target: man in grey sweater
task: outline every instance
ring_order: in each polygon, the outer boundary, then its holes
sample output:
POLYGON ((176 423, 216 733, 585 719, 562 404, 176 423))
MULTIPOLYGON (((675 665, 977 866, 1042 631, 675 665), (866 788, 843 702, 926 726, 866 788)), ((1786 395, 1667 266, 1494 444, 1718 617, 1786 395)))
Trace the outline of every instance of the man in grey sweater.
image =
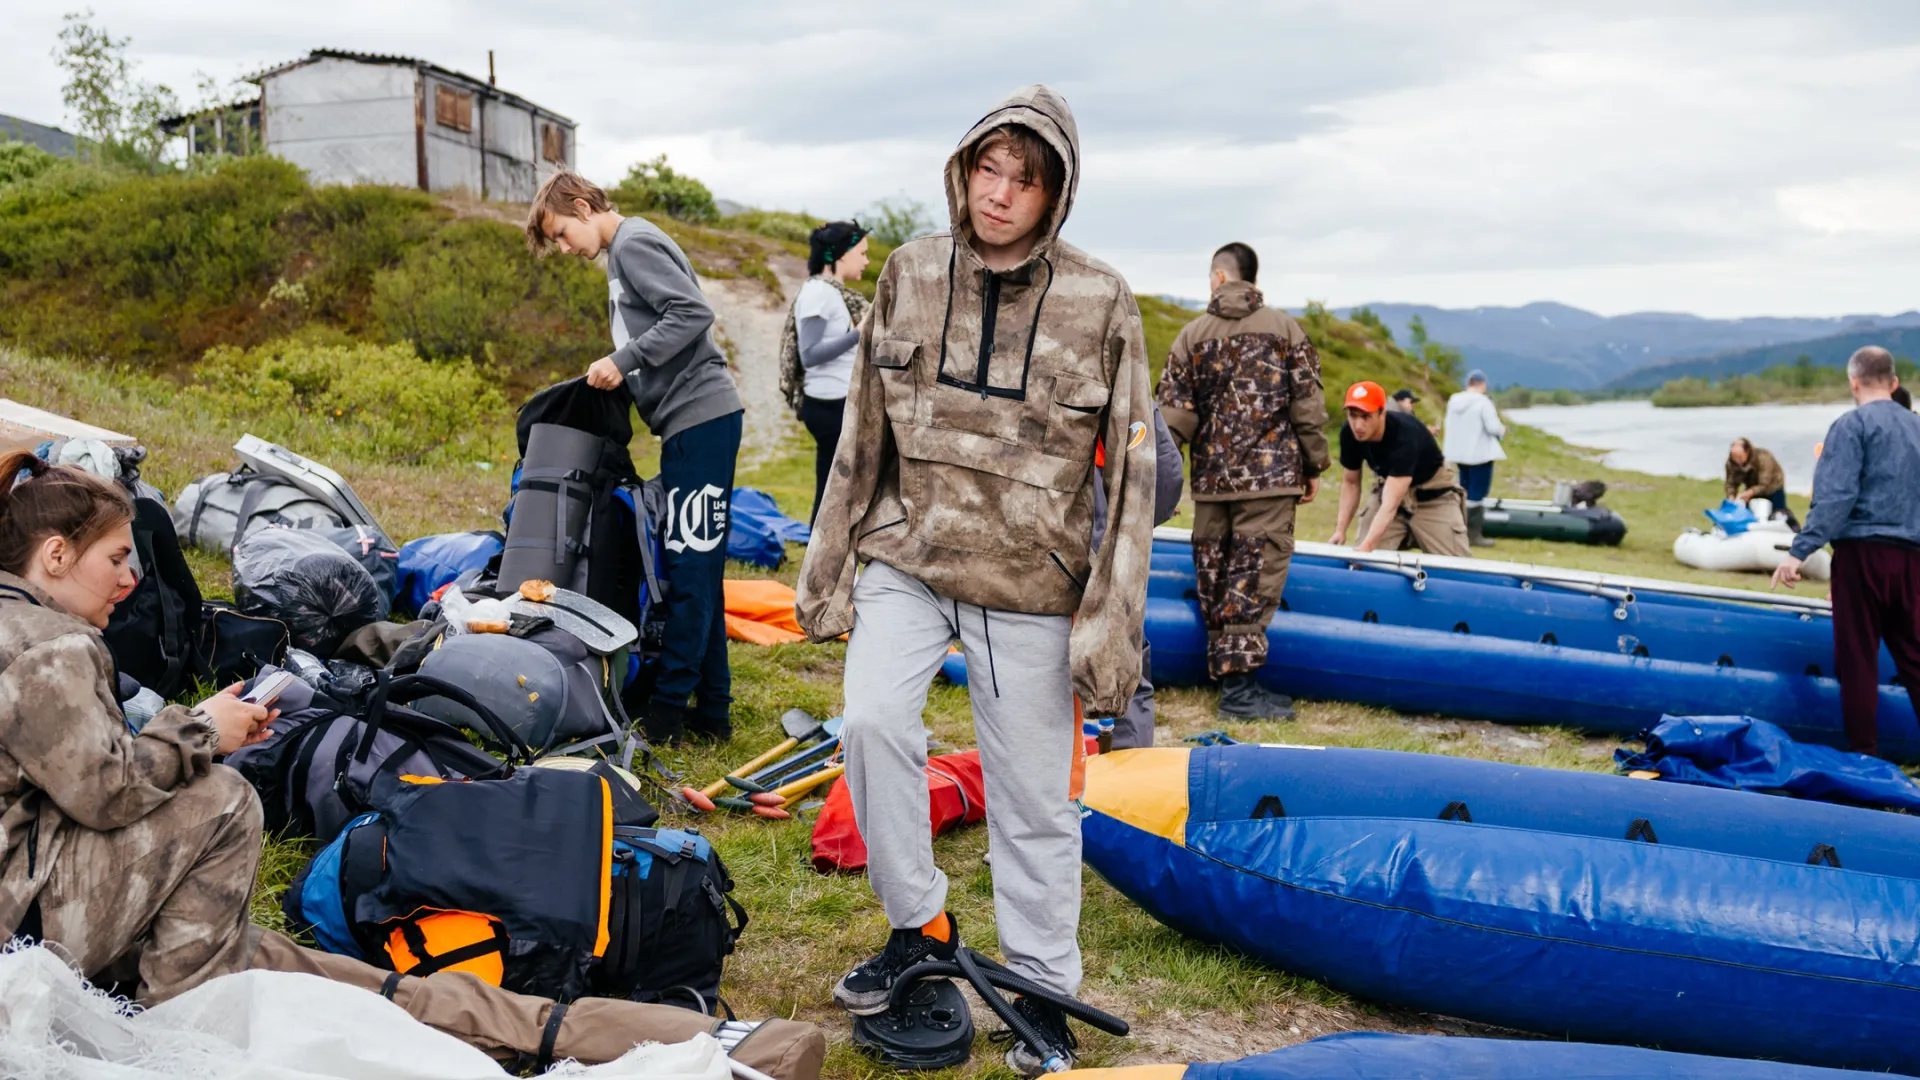
POLYGON ((1898 383, 1892 355, 1882 347, 1870 346, 1856 351, 1846 366, 1856 407, 1831 425, 1815 472, 1811 511, 1774 577, 1775 585, 1795 585, 1803 559, 1832 541, 1832 594, 1836 675, 1840 683, 1844 724, 1853 751, 1877 754, 1877 714, 1880 701, 1879 654, 1883 640, 1920 716, 1920 606, 1920 447, 1920 416, 1891 400, 1898 383))
POLYGON ((588 384, 604 391, 626 386, 645 425, 662 440, 660 481, 667 490, 665 640, 643 727, 650 740, 673 743, 686 732, 717 739, 730 738, 730 673, 727 660, 723 589, 730 496, 742 430, 742 403, 724 356, 710 335, 714 318, 686 256, 666 234, 647 220, 620 216, 601 189, 574 174, 562 172, 542 183, 525 224, 529 245, 538 253, 552 248, 590 260, 604 252, 609 288, 608 312, 614 351, 589 365, 588 384))

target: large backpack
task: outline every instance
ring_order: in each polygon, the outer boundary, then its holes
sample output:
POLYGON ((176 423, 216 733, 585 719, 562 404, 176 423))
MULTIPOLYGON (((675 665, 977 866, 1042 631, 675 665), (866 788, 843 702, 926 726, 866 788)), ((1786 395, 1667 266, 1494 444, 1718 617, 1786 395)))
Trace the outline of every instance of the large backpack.
POLYGON ((202 595, 182 552, 169 511, 164 503, 144 496, 135 496, 132 529, 139 578, 132 592, 115 606, 103 635, 118 672, 169 699, 190 690, 196 677, 208 673, 199 649, 202 623, 202 595))
POLYGON ((242 538, 255 529, 268 525, 340 528, 347 524, 335 509, 284 478, 243 468, 234 472, 212 474, 188 485, 179 495, 172 516, 180 542, 216 554, 229 556, 242 538))
POLYGON ((657 604, 664 597, 663 564, 667 498, 657 480, 640 480, 627 447, 633 435, 625 391, 597 391, 575 378, 540 391, 522 407, 515 424, 521 459, 513 474, 510 500, 503 514, 508 529, 496 582, 500 593, 510 593, 526 580, 546 580, 590 597, 628 619, 641 633, 642 652, 657 652, 662 634, 657 604))
POLYGON ((390 679, 380 676, 363 716, 353 716, 332 700, 297 681, 280 698, 281 715, 270 725, 270 738, 227 755, 226 763, 239 771, 260 793, 267 830, 331 841, 350 820, 367 809, 370 793, 383 776, 411 775, 453 780, 489 778, 504 775, 512 764, 530 761, 531 753, 514 733, 463 689, 418 675, 390 679), (503 763, 469 741, 461 728, 403 706, 430 695, 462 702, 509 759, 503 763))
MULTIPOLYGON (((551 625, 528 634, 464 634, 440 637, 417 667, 418 673, 467 689, 538 753, 568 753, 601 743, 625 743, 630 723, 619 694, 627 671, 627 651, 622 649, 608 657, 591 652, 576 636, 551 625)), ((464 727, 479 727, 465 707, 445 697, 424 697, 416 703, 417 710, 464 727)), ((622 764, 629 764, 632 755, 620 746, 622 764)))
POLYGON ((711 845, 696 834, 619 825, 610 781, 605 774, 522 768, 501 779, 450 785, 391 775, 381 780, 370 797, 370 811, 358 816, 311 861, 282 899, 294 928, 309 932, 320 947, 405 974, 424 976, 443 970, 462 970, 503 988, 567 1001, 587 993, 712 1008, 717 1001, 721 967, 746 921, 744 910, 726 896, 732 884, 711 845))

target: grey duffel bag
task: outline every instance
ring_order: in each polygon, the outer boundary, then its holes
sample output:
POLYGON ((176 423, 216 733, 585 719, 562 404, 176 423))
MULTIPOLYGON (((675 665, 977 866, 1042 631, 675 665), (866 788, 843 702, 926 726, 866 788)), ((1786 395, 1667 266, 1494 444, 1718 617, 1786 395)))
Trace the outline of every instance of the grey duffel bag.
POLYGON ((245 535, 268 524, 296 528, 342 528, 346 524, 334 509, 280 477, 243 470, 237 472, 212 474, 188 485, 181 493, 173 509, 174 527, 182 543, 216 554, 229 555, 245 535))

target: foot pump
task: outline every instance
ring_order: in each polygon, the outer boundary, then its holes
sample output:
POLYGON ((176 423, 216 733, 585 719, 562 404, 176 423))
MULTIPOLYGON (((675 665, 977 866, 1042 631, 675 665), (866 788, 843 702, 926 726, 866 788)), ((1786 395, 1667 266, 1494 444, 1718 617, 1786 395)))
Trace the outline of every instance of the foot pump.
POLYGON ((1028 980, 987 957, 962 946, 951 961, 927 961, 911 967, 895 981, 887 1012, 853 1018, 853 1042, 884 1065, 903 1070, 931 1070, 959 1065, 969 1058, 975 1032, 969 1007, 952 977, 965 978, 990 1009, 1056 1073, 1070 1067, 1066 1047, 1055 1047, 1023 1018, 998 990, 1002 989, 1047 1001, 1075 1019, 1113 1035, 1126 1036, 1130 1027, 1125 1021, 1028 980))

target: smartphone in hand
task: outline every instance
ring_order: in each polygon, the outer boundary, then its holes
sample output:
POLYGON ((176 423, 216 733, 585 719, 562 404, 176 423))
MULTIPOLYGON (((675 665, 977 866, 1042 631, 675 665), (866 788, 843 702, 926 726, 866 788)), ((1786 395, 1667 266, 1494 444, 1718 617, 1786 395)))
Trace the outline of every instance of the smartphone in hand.
POLYGON ((271 709, 283 693, 292 685, 296 678, 291 672, 278 671, 259 680, 253 688, 241 696, 240 700, 266 708, 271 709))

